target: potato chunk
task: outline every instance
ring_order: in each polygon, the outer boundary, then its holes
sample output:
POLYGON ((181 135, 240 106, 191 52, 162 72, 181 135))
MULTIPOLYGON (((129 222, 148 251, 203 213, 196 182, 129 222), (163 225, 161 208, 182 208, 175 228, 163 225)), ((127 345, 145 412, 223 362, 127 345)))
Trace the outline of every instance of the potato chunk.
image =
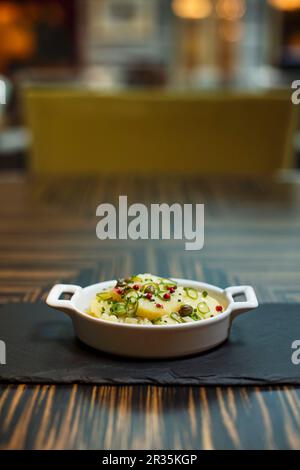
POLYGON ((159 301, 159 303, 163 307, 157 307, 157 302, 152 302, 146 299, 141 298, 138 305, 137 316, 149 319, 150 321, 154 321, 159 319, 163 316, 170 313, 176 309, 177 305, 176 300, 172 300, 167 302, 163 301, 159 301))
POLYGON ((92 314, 92 316, 101 317, 102 311, 101 306, 98 301, 96 297, 95 299, 92 300, 90 307, 90 314, 92 314))

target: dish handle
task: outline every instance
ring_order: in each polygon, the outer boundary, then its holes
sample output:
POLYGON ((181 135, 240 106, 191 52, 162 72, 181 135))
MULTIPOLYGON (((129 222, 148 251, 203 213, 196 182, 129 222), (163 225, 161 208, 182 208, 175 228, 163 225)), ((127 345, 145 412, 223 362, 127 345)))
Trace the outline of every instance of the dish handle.
POLYGON ((258 301, 253 287, 249 286, 232 286, 225 289, 226 294, 229 298, 231 304, 232 314, 233 320, 237 316, 250 310, 254 309, 258 307, 258 301), (235 301, 233 296, 242 294, 245 296, 245 301, 235 301))
POLYGON ((73 296, 82 289, 81 287, 76 285, 72 285, 56 284, 52 288, 47 297, 46 302, 49 306, 62 311, 68 314, 74 313, 74 307, 72 301, 73 296), (65 293, 66 294, 73 294, 71 298, 67 300, 65 299, 60 299, 60 296, 65 293))

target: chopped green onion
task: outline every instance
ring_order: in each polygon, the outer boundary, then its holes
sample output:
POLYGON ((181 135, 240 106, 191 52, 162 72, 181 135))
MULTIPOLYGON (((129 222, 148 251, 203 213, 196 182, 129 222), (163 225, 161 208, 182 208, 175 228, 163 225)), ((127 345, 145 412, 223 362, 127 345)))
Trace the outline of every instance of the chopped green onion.
POLYGON ((147 293, 150 293, 155 294, 156 291, 158 287, 158 285, 153 282, 149 282, 143 286, 143 291, 147 293))
POLYGON ((143 281, 140 277, 136 276, 132 276, 134 277, 131 277, 130 282, 141 282, 143 281))
POLYGON ((182 323, 184 322, 180 316, 175 312, 172 312, 170 315, 170 317, 178 323, 182 323))
POLYGON ((207 291, 203 291, 202 293, 202 297, 205 298, 209 295, 208 294, 207 291))
POLYGON ((133 316, 136 312, 138 308, 139 295, 137 291, 133 290, 132 290, 126 294, 126 307, 128 315, 129 315, 133 316))
POLYGON ((161 279, 159 283, 159 287, 160 289, 165 291, 168 290, 168 287, 177 287, 177 283, 168 279, 161 279))
POLYGON ((125 297, 126 300, 131 302, 134 303, 138 300, 139 296, 138 292, 136 290, 132 289, 128 292, 127 293, 125 297))
POLYGON ((172 286, 177 286, 177 283, 176 282, 171 280, 172 279, 162 279, 161 283, 166 284, 166 285, 171 287, 172 286))
POLYGON ((127 308, 125 304, 120 302, 116 302, 118 303, 114 303, 111 308, 111 312, 118 316, 123 316, 127 314, 128 313, 127 308))
POLYGON ((198 291, 196 289, 192 288, 186 288, 185 286, 184 291, 185 291, 187 296, 193 300, 199 299, 198 298, 198 291))
POLYGON ((107 301, 112 299, 112 296, 111 291, 102 291, 104 292, 97 293, 96 296, 98 300, 102 300, 107 301))
POLYGON ((127 303, 127 311, 128 315, 132 316, 136 314, 138 307, 139 302, 137 299, 135 303, 131 302, 127 303))
POLYGON ((199 315, 195 312, 194 312, 189 316, 193 319, 191 320, 197 321, 201 319, 201 317, 199 317, 199 315))
POLYGON ((204 302, 200 302, 197 306, 198 311, 203 314, 209 313, 210 311, 209 307, 206 302, 202 301, 204 302))

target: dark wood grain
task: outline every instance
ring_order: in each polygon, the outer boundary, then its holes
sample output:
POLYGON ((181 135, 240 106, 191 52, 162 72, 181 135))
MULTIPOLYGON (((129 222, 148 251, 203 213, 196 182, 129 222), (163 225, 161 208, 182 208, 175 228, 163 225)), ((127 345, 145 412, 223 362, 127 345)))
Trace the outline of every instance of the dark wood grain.
POLYGON ((244 388, 165 387, 143 386, 127 387, 105 386, 43 386, 7 385, 0 388, 1 448, 6 449, 140 449, 150 448, 155 449, 274 449, 281 448, 300 449, 300 390, 287 387, 279 388, 244 388))
MULTIPOLYGON (((155 178, 139 180, 135 178, 78 179, 28 178, 13 176, 0 180, 0 302, 42 302, 52 284, 57 282, 76 283, 84 285, 134 272, 145 271, 203 280, 222 286, 240 283, 254 285, 260 301, 277 302, 300 302, 300 249, 300 187, 296 184, 281 184, 264 180, 225 181, 221 179, 179 178, 155 178), (103 202, 115 202, 119 194, 127 194, 130 202, 158 202, 205 203, 206 227, 205 249, 195 254, 185 251, 183 242, 126 242, 114 241, 100 242, 95 235, 97 205, 103 202)), ((171 449, 250 448, 300 448, 300 389, 292 387, 246 388, 163 387, 145 386, 125 387, 101 386, 7 385, 0 386, 0 449, 92 449, 105 448, 118 449, 167 448, 171 449)))

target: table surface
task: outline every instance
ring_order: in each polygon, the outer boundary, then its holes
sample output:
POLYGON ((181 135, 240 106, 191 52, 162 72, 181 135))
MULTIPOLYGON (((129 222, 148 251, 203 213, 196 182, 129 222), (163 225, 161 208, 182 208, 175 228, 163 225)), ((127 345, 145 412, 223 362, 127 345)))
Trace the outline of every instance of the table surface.
MULTIPOLYGON (((12 175, 0 177, 0 303, 15 302, 42 302, 53 284, 59 282, 87 285, 102 280, 145 271, 205 281, 223 287, 236 284, 252 284, 256 290, 260 302, 300 302, 300 217, 300 184, 272 182, 268 178, 236 180, 217 178, 176 177, 139 179, 135 177, 125 178, 37 178, 12 175), (97 205, 103 202, 117 202, 118 195, 128 195, 128 202, 205 203, 205 248, 198 252, 184 251, 184 241, 98 241, 95 232, 97 220, 95 213, 97 205)), ((7 385, 0 386, 0 449, 136 449, 151 448, 156 449, 267 448, 300 448, 300 389, 295 387, 195 387, 44 385, 7 385)))

